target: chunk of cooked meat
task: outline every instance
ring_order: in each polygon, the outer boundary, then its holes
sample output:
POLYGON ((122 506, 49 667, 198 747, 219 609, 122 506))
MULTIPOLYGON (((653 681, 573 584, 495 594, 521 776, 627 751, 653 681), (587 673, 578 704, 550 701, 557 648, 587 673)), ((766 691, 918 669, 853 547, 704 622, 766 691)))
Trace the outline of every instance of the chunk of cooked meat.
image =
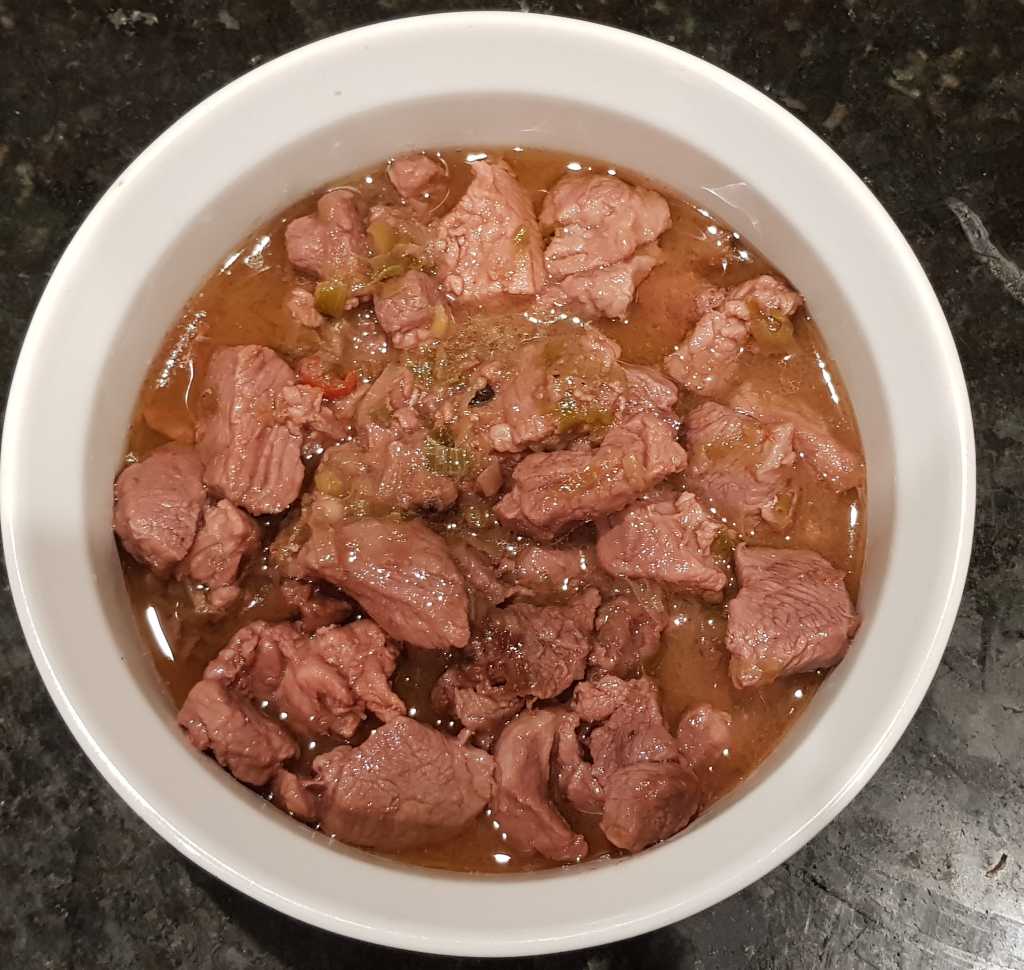
POLYGON ((676 735, 677 744, 684 761, 696 772, 704 772, 713 768, 718 761, 729 755, 732 733, 732 718, 727 712, 717 709, 706 702, 688 707, 681 716, 676 735))
POLYGON ((315 329, 323 325, 327 318, 316 309, 314 293, 302 287, 295 287, 289 293, 285 302, 285 307, 292 319, 301 326, 315 329))
POLYGON ((693 771, 682 762, 677 746, 663 719, 656 685, 647 676, 627 681, 610 675, 577 685, 573 697, 573 708, 581 719, 593 725, 589 739, 592 766, 589 778, 576 776, 577 790, 589 804, 596 798, 603 806, 601 828, 611 843, 632 853, 671 836, 687 825, 699 809, 699 786, 693 771))
POLYGON ((279 413, 279 393, 296 382, 292 370, 273 350, 257 345, 218 348, 212 355, 202 388, 197 429, 197 451, 205 466, 205 481, 211 492, 257 515, 284 511, 298 496, 305 475, 301 459, 302 436, 286 424, 287 417, 283 410, 279 413))
POLYGON ((195 450, 189 446, 172 443, 157 448, 141 461, 130 464, 119 474, 114 487, 115 500, 113 526, 125 550, 134 558, 160 575, 165 575, 186 557, 194 542, 203 509, 206 493, 202 478, 202 464, 195 450))
POLYGON ((551 280, 560 281, 571 275, 600 269, 628 259, 644 244, 655 242, 671 223, 668 205, 662 196, 652 190, 633 186, 613 176, 581 173, 565 175, 548 192, 541 210, 540 220, 543 231, 554 233, 544 253, 544 263, 551 280))
POLYGON ((731 655, 729 676, 737 687, 760 687, 789 674, 832 667, 841 661, 860 622, 854 610, 842 573, 814 551, 764 548, 741 545, 735 550, 735 565, 741 591, 729 602, 726 646, 731 655))
POLYGON ((543 606, 517 602, 491 612, 480 637, 471 644, 466 663, 449 667, 439 679, 431 696, 435 709, 452 717, 468 729, 485 734, 490 733, 522 709, 527 699, 551 699, 585 676, 587 658, 592 648, 591 636, 600 594, 591 588, 564 604, 543 606))
POLYGON ((541 306, 551 306, 589 320, 602 318, 623 319, 627 316, 637 288, 660 262, 661 256, 656 246, 651 246, 624 261, 567 276, 559 282, 550 284, 540 295, 541 306))
POLYGON ((236 600, 240 592, 237 581, 242 561, 256 552, 259 547, 259 528, 251 517, 225 499, 207 508, 203 521, 188 556, 182 565, 182 571, 187 578, 206 587, 210 607, 216 610, 224 609, 236 600))
POLYGON ((396 157, 387 165, 387 174, 388 178, 405 203, 411 206, 418 215, 423 215, 442 204, 448 192, 448 176, 447 167, 441 159, 422 153, 411 153, 396 157))
POLYGON ((625 594, 613 598, 602 605, 595 620, 595 644, 590 657, 590 665, 595 670, 616 675, 621 678, 634 677, 641 673, 645 662, 656 656, 660 647, 662 633, 667 625, 668 618, 664 613, 645 606, 632 594, 625 594))
POLYGON ((297 614, 300 626, 305 633, 312 633, 322 627, 341 623, 351 617, 354 611, 351 601, 322 588, 317 584, 299 580, 285 579, 280 582, 281 595, 287 605, 297 614))
POLYGON ((617 418, 623 420, 640 413, 652 412, 666 419, 674 419, 673 412, 678 399, 678 393, 675 385, 657 368, 638 365, 625 365, 623 369, 626 376, 626 392, 620 400, 617 418))
POLYGON ((472 164, 473 178, 463 197, 436 225, 436 239, 432 249, 442 286, 458 301, 482 303, 504 294, 531 295, 540 291, 544 281, 544 264, 539 229, 529 196, 506 163, 481 160, 472 164))
POLYGON ((356 190, 345 187, 329 191, 318 200, 316 213, 294 219, 288 225, 285 232, 286 251, 290 262, 299 270, 322 279, 354 279, 363 275, 367 269, 369 252, 364 221, 364 206, 356 190))
POLYGON ((615 773, 607 783, 601 827, 609 841, 617 847, 634 853, 674 835, 686 826, 696 814, 700 804, 700 790, 693 770, 679 762, 650 763, 640 762, 625 767, 615 773))
POLYGON ((586 840, 571 829, 552 802, 549 791, 552 755, 559 723, 559 714, 551 710, 538 709, 520 714, 503 729, 494 749, 496 785, 490 808, 513 849, 520 852, 535 852, 553 861, 566 862, 583 858, 589 852, 586 840))
POLYGON ((766 327, 768 333, 778 333, 781 341, 781 327, 791 329, 791 319, 802 303, 802 298, 782 281, 772 276, 764 275, 735 286, 721 304, 707 310, 679 349, 665 358, 664 368, 672 379, 694 393, 712 396, 722 394, 737 378, 739 359, 750 336, 752 327, 766 327))
POLYGON ((686 465, 686 453, 676 441, 672 426, 649 414, 640 414, 612 428, 598 448, 585 448, 529 455, 518 464, 512 475, 513 487, 495 506, 495 512, 503 523, 538 539, 549 540, 571 527, 620 510, 645 491, 686 465))
MULTIPOLYGON (((387 850, 407 849, 437 843, 454 837, 483 810, 492 795, 494 766, 492 757, 480 749, 464 745, 435 729, 401 716, 374 731, 366 741, 354 748, 343 745, 314 759, 315 777, 302 783, 314 801, 284 798, 284 802, 319 820, 321 830, 354 845, 387 850)), ((281 786, 286 790, 288 779, 282 779, 281 786)))
POLYGON ((793 430, 791 425, 780 424, 770 428, 725 406, 707 401, 689 413, 684 422, 689 459, 686 475, 687 485, 708 507, 711 512, 742 531, 750 530, 762 520, 779 527, 788 524, 794 514, 795 494, 791 481, 791 468, 796 457, 793 447, 793 430))
POLYGON ((863 485, 865 480, 864 462, 862 457, 838 441, 823 419, 796 401, 777 395, 756 392, 750 385, 742 385, 733 396, 730 403, 735 410, 751 417, 773 428, 792 427, 794 448, 799 457, 807 461, 822 479, 838 492, 863 485))
POLYGON ((527 545, 519 548, 511 561, 509 570, 512 581, 522 590, 541 595, 549 595, 553 593, 567 593, 577 591, 588 579, 588 556, 582 548, 551 548, 535 545, 527 545))
POLYGON ((464 582, 442 538, 418 520, 401 522, 374 518, 333 520, 329 509, 321 505, 310 518, 311 535, 298 556, 311 573, 331 583, 356 600, 389 636, 416 646, 438 649, 465 647, 469 640, 468 603, 464 582))
POLYGON ((676 499, 651 503, 639 502, 613 517, 601 528, 597 545, 597 558, 603 568, 612 575, 630 578, 655 580, 678 591, 698 595, 712 602, 720 602, 728 577, 715 561, 711 551, 712 543, 723 527, 721 522, 713 520, 691 493, 683 492, 676 499))
MULTIPOLYGON (((400 276, 385 282, 373 297, 374 310, 381 327, 388 335, 393 346, 398 349, 408 349, 413 348, 431 338, 433 330, 440 324, 446 324, 448 316, 435 280, 429 275, 418 270, 410 270, 400 276)), ((438 331, 437 336, 443 336, 443 331, 438 331)))
POLYGON ((254 700, 268 702, 287 722, 288 727, 301 737, 351 737, 369 712, 384 721, 406 714, 404 705, 391 689, 389 679, 393 675, 399 653, 397 646, 387 641, 379 627, 364 619, 344 626, 323 626, 312 639, 301 635, 292 624, 271 624, 260 620, 244 626, 208 666, 203 676, 254 700))
POLYGON ((201 751, 210 750, 217 761, 240 781, 258 786, 268 783, 285 762, 298 756, 298 746, 285 729, 263 715, 245 698, 227 689, 223 684, 213 680, 203 679, 193 686, 178 716, 178 724, 184 728, 191 743, 201 751))

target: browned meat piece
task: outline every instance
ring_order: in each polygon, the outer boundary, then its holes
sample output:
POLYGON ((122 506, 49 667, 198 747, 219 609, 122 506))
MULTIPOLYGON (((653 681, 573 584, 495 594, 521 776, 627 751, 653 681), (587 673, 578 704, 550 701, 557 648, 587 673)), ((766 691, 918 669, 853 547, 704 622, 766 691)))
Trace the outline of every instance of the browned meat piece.
POLYGON ((645 607, 631 594, 616 597, 603 604, 598 612, 595 623, 595 645, 590 658, 591 668, 622 677, 634 677, 641 673, 644 663, 656 655, 660 647, 661 635, 667 624, 667 615, 645 607))
POLYGON ((304 639, 292 624, 257 621, 240 628, 229 642, 206 667, 203 676, 253 700, 270 701, 284 676, 288 653, 300 651, 304 639))
POLYGON ((791 521, 795 496, 791 483, 791 467, 796 457, 792 446, 793 430, 791 425, 779 425, 769 428, 728 408, 713 402, 706 402, 689 413, 684 422, 690 461, 686 474, 687 485, 708 507, 710 511, 743 532, 752 528, 762 519, 774 525, 782 526, 791 521))
POLYGON ((841 444, 830 431, 825 421, 795 400, 788 400, 779 396, 757 392, 750 385, 741 385, 730 402, 734 409, 774 428, 792 426, 795 451, 812 466, 820 477, 838 492, 863 485, 865 478, 863 457, 841 444))
MULTIPOLYGON (((431 338, 432 330, 447 323, 448 316, 436 283, 432 277, 418 270, 411 270, 396 278, 387 281, 373 297, 374 309, 380 326, 388 335, 394 348, 411 349, 431 338)), ((443 329, 433 335, 443 336, 443 329)))
POLYGON ((495 393, 491 401, 472 409, 477 427, 485 431, 488 445, 498 452, 520 452, 533 445, 557 443, 561 436, 602 430, 610 424, 619 399, 625 388, 625 378, 618 361, 620 350, 617 344, 593 328, 561 325, 546 335, 525 343, 512 358, 485 365, 480 372, 495 393))
POLYGON ((580 717, 570 710, 559 709, 559 719, 553 756, 556 785, 563 798, 578 811, 586 814, 601 815, 604 798, 604 789, 594 777, 594 766, 588 761, 584 760, 582 747, 577 732, 580 722, 580 717))
POLYGON ((602 528, 597 544, 597 558, 603 568, 612 575, 637 579, 652 579, 682 592, 698 595, 712 602, 720 602, 728 577, 716 563, 711 553, 712 543, 723 527, 710 517, 691 493, 684 492, 674 501, 664 501, 646 504, 638 503, 611 518, 608 525, 602 528))
POLYGON ((398 647, 386 639, 380 627, 368 620, 359 620, 344 626, 334 626, 321 628, 310 642, 310 650, 336 669, 343 672, 359 702, 371 713, 384 723, 406 714, 405 703, 391 690, 390 679, 394 673, 400 652, 398 647))
POLYGON ((431 456, 436 453, 437 443, 422 430, 387 432, 375 427, 367 433, 368 448, 352 441, 335 446, 324 452, 315 477, 316 490, 337 498, 355 513, 388 514, 395 511, 407 512, 417 510, 441 511, 453 505, 459 495, 455 482, 431 468, 431 456))
POLYGON ((590 320, 602 318, 624 319, 633 301, 637 287, 645 280, 662 258, 656 246, 652 246, 624 261, 585 272, 576 273, 548 286, 540 296, 541 303, 590 320))
POLYGON ((588 787, 603 801, 602 831, 615 846, 634 852, 674 834, 691 821, 699 806, 699 789, 696 776, 681 760, 676 744, 664 722, 655 683, 645 676, 631 681, 608 675, 597 680, 576 685, 572 706, 582 719, 594 725, 588 741, 593 765, 588 787))
POLYGON ((559 722, 559 714, 551 710, 534 710, 522 713, 504 728, 494 749, 496 787, 491 803, 493 813, 512 847, 519 852, 535 852, 553 861, 566 862, 582 859, 589 851, 585 839, 571 829, 551 801, 549 790, 552 754, 559 722))
POLYGON ((436 709, 458 720, 465 728, 488 735, 523 708, 526 698, 548 699, 556 696, 585 675, 587 657, 591 649, 594 618, 601 596, 592 588, 563 605, 539 606, 526 603, 516 603, 492 612, 479 639, 471 644, 468 664, 449 667, 439 679, 433 691, 432 701, 436 709))
POLYGON ((466 581, 467 588, 472 595, 478 607, 474 615, 474 620, 481 618, 491 608, 505 601, 512 594, 512 588, 500 580, 490 560, 478 549, 461 539, 448 540, 448 547, 453 559, 466 581))
POLYGON ((547 194, 540 215, 542 230, 555 233, 544 253, 544 264, 551 279, 559 281, 573 274, 589 272, 626 260, 643 244, 655 242, 671 223, 668 205, 658 193, 648 189, 632 186, 613 176, 590 174, 569 174, 559 180, 547 194))
POLYGON ((288 258, 297 269, 322 279, 352 279, 360 276, 366 271, 369 252, 365 230, 363 205, 356 191, 350 188, 340 188, 329 191, 318 201, 316 214, 295 218, 286 228, 285 239, 288 258))
POLYGON ((183 571, 187 578, 206 587, 209 606, 215 610, 224 609, 237 599, 241 589, 236 585, 242 560, 256 552, 259 547, 259 528, 253 519, 225 499, 207 509, 204 520, 189 554, 183 565, 183 571))
POLYGON ((506 686, 493 684, 488 681, 486 670, 474 664, 465 666, 455 664, 446 669, 438 679, 432 691, 431 704, 437 712, 458 722, 465 728, 487 738, 525 707, 525 698, 506 686))
POLYGON ((378 729, 356 749, 342 745, 314 760, 315 777, 304 785, 316 800, 315 805, 297 805, 302 811, 312 807, 323 831, 351 844, 385 850, 407 849, 451 839, 482 811, 493 793, 493 758, 483 750, 462 744, 432 728, 401 716, 378 729))
POLYGON ((418 213, 424 215, 442 204, 448 192, 448 173, 444 162, 438 158, 420 153, 399 156, 392 160, 387 167, 387 174, 390 181, 404 201, 418 213))
POLYGON ((665 359, 664 366, 667 373, 682 386, 695 393, 706 395, 721 394, 736 378, 738 362, 753 327, 763 322, 776 328, 780 325, 790 326, 790 319, 802 303, 802 297, 777 278, 765 275, 733 287, 721 305, 708 310, 700 319, 689 336, 679 349, 665 359))
POLYGON ((620 510, 645 491, 669 475, 681 470, 686 465, 686 454, 676 441, 672 427, 654 416, 641 414, 613 427, 605 437, 600 447, 529 455, 518 464, 512 475, 513 487, 494 507, 502 523, 542 540, 548 540, 571 527, 620 510))
POLYGON ((466 646, 469 640, 468 603, 464 582, 443 540, 419 520, 400 522, 372 518, 332 521, 328 511, 322 510, 310 519, 311 535, 300 553, 300 561, 317 576, 333 584, 354 599, 392 638, 425 648, 441 649, 466 646))
POLYGON ((296 287, 291 290, 286 298, 285 307, 294 321, 301 326, 315 329, 321 326, 327 318, 316 309, 314 294, 310 291, 301 287, 296 287))
POLYGON ((186 731, 190 742, 201 751, 211 750, 217 761, 240 781, 257 786, 266 784, 287 760, 298 756, 297 744, 282 727, 263 715, 247 699, 229 691, 219 682, 203 679, 192 688, 178 716, 178 722, 186 731))
POLYGON ((280 583, 282 597, 289 606, 298 614, 303 632, 311 634, 322 627, 341 623, 350 618, 354 610, 352 603, 347 599, 343 599, 309 582, 287 579, 280 583))
POLYGON ((433 252, 443 287, 459 301, 480 303, 504 294, 531 295, 540 290, 544 282, 544 266, 540 233, 529 196, 505 163, 483 160, 473 163, 473 180, 461 199, 437 224, 433 252))
POLYGON ((696 772, 706 771, 714 766, 720 759, 729 755, 732 729, 732 718, 727 712, 716 709, 706 702, 688 708, 681 716, 677 730, 676 739, 683 760, 696 772))
POLYGON ((212 355, 202 392, 197 433, 197 450, 205 465, 205 482, 212 492, 257 515, 282 511, 297 499, 305 472, 301 460, 302 437, 283 423, 286 415, 278 413, 278 397, 282 389, 294 385, 294 375, 288 365, 270 349, 255 345, 218 348, 212 355))
POLYGON ((624 365, 627 384, 626 392, 619 403, 618 418, 625 419, 642 412, 655 412, 660 416, 671 418, 678 399, 678 393, 674 384, 656 368, 637 365, 624 365))
POLYGON ((271 783, 271 801, 283 810, 305 822, 312 822, 316 821, 317 799, 306 787, 302 780, 292 772, 282 769, 274 777, 271 783))
POLYGON ((641 762, 624 767, 613 775, 607 784, 601 828, 611 843, 619 848, 634 853, 674 835, 686 826, 696 814, 700 803, 700 792, 696 777, 690 768, 678 762, 655 763, 641 762))
POLYGON ((761 687, 784 675, 832 667, 840 662, 859 623, 841 572, 816 553, 804 550, 759 548, 741 545, 736 550, 735 563, 741 591, 729 602, 726 646, 731 654, 730 675, 736 687, 761 687))
POLYGON ((503 686, 522 696, 543 699, 553 698, 585 676, 587 659, 592 645, 591 637, 600 594, 591 588, 563 605, 541 606, 525 603, 516 603, 493 612, 483 638, 473 645, 473 663, 486 671, 489 682, 503 686))
POLYGON ((566 548, 556 549, 532 545, 519 548, 511 565, 511 578, 516 585, 534 593, 545 594, 574 592, 587 580, 588 566, 587 557, 583 550, 566 548))
POLYGON ((400 650, 386 640, 380 628, 370 621, 361 620, 343 627, 324 627, 311 639, 301 636, 293 625, 257 621, 242 628, 206 669, 204 678, 216 681, 252 699, 268 702, 282 715, 293 732, 303 737, 332 736, 350 738, 369 712, 385 721, 405 713, 404 704, 390 689, 389 680, 394 670, 400 650))
POLYGON ((127 466, 116 479, 113 526, 126 552, 158 574, 165 575, 188 554, 195 538, 205 499, 205 488, 202 481, 202 465, 193 447, 171 443, 156 449, 141 461, 127 466))

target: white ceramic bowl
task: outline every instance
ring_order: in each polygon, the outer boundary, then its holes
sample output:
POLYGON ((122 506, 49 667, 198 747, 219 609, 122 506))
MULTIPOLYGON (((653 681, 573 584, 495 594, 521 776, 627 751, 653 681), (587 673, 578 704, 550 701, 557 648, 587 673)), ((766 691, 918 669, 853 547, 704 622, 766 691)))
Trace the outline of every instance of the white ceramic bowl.
POLYGON ((835 154, 790 115, 742 82, 688 55, 626 33, 572 21, 520 14, 457 14, 397 21, 326 39, 259 68, 205 101, 165 133, 118 179, 83 225, 54 272, 29 330, 12 388, 3 439, 2 526, 11 584, 25 634, 46 685, 78 741, 109 782, 148 823, 190 858, 240 890, 284 912, 339 933, 400 947, 453 954, 504 955, 536 953, 605 942, 652 929, 695 913, 756 880, 821 830, 867 781, 900 736, 933 676, 953 621, 968 563, 974 502, 974 454, 969 407, 958 359, 940 307, 911 250, 875 199, 835 154), (852 394, 867 454, 870 502, 868 549, 860 604, 865 621, 852 650, 777 751, 754 777, 679 837, 636 857, 534 875, 475 877, 408 868, 328 843, 259 799, 185 744, 132 621, 110 529, 111 482, 118 468, 132 407, 147 364, 188 296, 231 247, 261 221, 320 184, 407 147, 517 144, 575 150, 639 170, 705 205, 753 241, 804 293, 852 394))

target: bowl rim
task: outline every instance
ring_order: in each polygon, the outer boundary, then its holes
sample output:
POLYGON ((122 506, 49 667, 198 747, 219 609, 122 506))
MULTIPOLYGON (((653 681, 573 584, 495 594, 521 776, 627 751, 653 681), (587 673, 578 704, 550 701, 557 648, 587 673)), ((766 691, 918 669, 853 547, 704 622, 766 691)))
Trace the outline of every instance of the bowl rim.
POLYGON ((87 215, 56 265, 40 299, 22 345, 8 395, 0 461, 0 521, 12 595, 25 638, 51 698, 80 746, 110 785, 146 823, 193 862, 245 894, 305 922, 371 942, 434 953, 482 956, 512 956, 597 945, 652 930, 720 901, 756 881, 795 852, 832 820, 866 784, 903 734, 934 676, 955 620, 970 560, 975 504, 975 460, 973 427, 967 390, 955 345, 939 302, 911 248, 885 209, 860 179, 830 147, 793 115, 745 82, 691 54, 631 32, 576 19, 527 13, 468 12, 423 15, 378 23, 335 34, 290 51, 245 74, 211 94, 165 130, 122 172, 87 215), (393 33, 443 25, 455 27, 491 27, 514 23, 555 28, 584 37, 599 37, 678 64, 767 115, 842 180, 864 216, 891 243, 901 259, 900 271, 912 285, 945 367, 962 461, 954 561, 928 647, 922 650, 915 677, 894 716, 863 763, 851 765, 845 785, 831 793, 823 808, 798 827, 792 836, 716 886, 713 897, 701 899, 696 907, 675 901, 626 922, 576 929, 565 937, 515 941, 485 940, 453 950, 449 940, 424 938, 395 928, 346 923, 247 877, 192 840, 161 813, 104 752, 72 704, 57 677, 39 633, 21 574, 11 512, 15 473, 9 447, 17 425, 24 420, 24 403, 46 328, 56 325, 50 306, 88 244, 93 230, 116 204, 116 189, 170 147, 182 132, 265 77, 323 49, 383 40, 393 33))

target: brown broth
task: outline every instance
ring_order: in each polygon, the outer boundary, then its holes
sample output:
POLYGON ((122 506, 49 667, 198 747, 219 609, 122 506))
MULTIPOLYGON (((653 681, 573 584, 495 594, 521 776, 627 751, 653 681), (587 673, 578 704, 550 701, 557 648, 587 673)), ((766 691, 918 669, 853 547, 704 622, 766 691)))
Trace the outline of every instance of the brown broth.
MULTIPOLYGON (((320 339, 343 352, 346 365, 372 379, 394 355, 366 310, 327 326, 323 337, 296 324, 283 307, 286 294, 299 278, 286 259, 283 229, 293 217, 313 210, 319 191, 279 214, 242 242, 189 301, 154 360, 142 388, 128 438, 126 460, 138 459, 173 436, 186 437, 194 423, 194 388, 200 384, 212 350, 219 345, 258 343, 272 347, 290 362, 317 349, 320 339)), ((669 604, 673 619, 649 671, 659 682, 665 715, 671 727, 689 704, 707 701, 733 715, 733 744, 727 757, 703 778, 705 807, 747 777, 768 754, 812 698, 824 674, 806 674, 785 678, 761 690, 737 690, 728 678, 724 611, 686 597, 669 604)), ((692 323, 684 308, 698 285, 730 286, 762 273, 779 273, 724 223, 656 185, 669 201, 674 224, 659 242, 666 259, 642 285, 628 321, 600 321, 597 326, 621 345, 623 362, 656 364, 682 340, 692 323)), ((141 634, 174 701, 179 706, 208 663, 238 628, 256 619, 285 620, 290 613, 271 582, 265 559, 245 572, 239 606, 215 622, 196 613, 182 584, 158 580, 127 556, 122 556, 125 578, 141 634)), ((760 388, 783 389, 824 419, 840 441, 859 452, 860 442, 849 398, 812 319, 802 311, 795 322, 796 351, 785 358, 743 354, 741 378, 760 388)), ((749 537, 759 544, 814 549, 845 572, 850 593, 856 597, 862 567, 865 527, 863 490, 836 495, 799 463, 799 499, 793 525, 784 532, 762 524, 749 537)), ((452 842, 398 854, 400 858, 420 865, 475 872, 521 871, 553 866, 538 857, 511 852, 489 811, 452 842)), ((449 731, 456 726, 439 720, 430 706, 430 689, 450 657, 432 651, 410 650, 402 657, 394 685, 415 718, 449 731)), ((505 157, 540 206, 545 190, 568 170, 615 171, 606 164, 559 152, 514 149, 487 152, 505 157)), ((613 852, 592 818, 562 807, 570 822, 588 838, 592 858, 613 852)), ((465 149, 442 152, 453 178, 448 204, 460 196, 470 178, 465 149)), ((359 185, 365 193, 390 193, 380 168, 332 183, 359 185)), ((461 518, 459 527, 485 541, 505 540, 461 518)), ((282 517, 261 519, 266 537, 271 537, 282 517)), ((303 764, 330 746, 309 746, 303 764)), ((628 180, 645 184, 644 178, 620 172, 628 180)))

